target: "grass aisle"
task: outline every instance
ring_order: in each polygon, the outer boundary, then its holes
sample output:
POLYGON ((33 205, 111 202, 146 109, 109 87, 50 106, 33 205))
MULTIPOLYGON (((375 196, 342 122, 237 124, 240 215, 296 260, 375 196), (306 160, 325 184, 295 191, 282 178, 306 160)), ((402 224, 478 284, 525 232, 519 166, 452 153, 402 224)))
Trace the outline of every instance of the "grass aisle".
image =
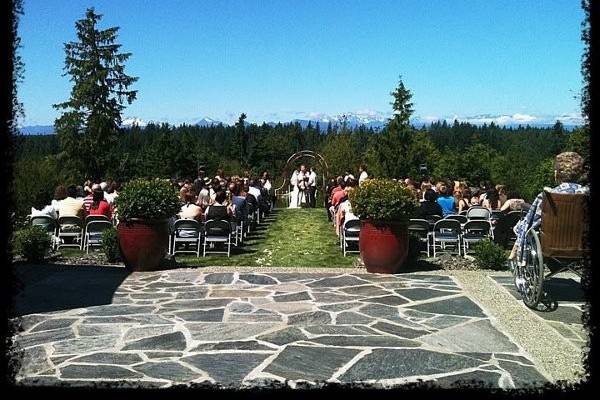
POLYGON ((344 257, 332 224, 328 222, 325 209, 277 209, 249 235, 248 239, 241 248, 232 248, 231 258, 224 255, 216 255, 198 258, 182 254, 176 256, 177 261, 193 266, 262 266, 285 267, 351 267, 357 260, 357 253, 352 253, 344 257))

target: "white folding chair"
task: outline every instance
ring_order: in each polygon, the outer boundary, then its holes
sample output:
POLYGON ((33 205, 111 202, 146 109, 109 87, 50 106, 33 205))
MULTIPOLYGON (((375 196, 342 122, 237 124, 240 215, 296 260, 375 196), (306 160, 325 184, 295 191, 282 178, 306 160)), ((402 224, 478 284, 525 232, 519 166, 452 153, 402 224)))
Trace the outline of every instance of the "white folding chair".
POLYGON ((106 217, 106 220, 92 220, 86 223, 85 227, 84 240, 83 247, 88 255, 90 246, 101 246, 102 242, 102 233, 104 230, 112 228, 112 223, 106 217))
POLYGON ((57 229, 57 220, 49 216, 45 216, 41 215, 42 216, 38 216, 30 217, 30 221, 31 225, 38 225, 44 228, 51 237, 51 249, 54 250, 58 244, 57 229))
POLYGON ((430 241, 431 237, 430 224, 428 220, 424 219, 409 219, 408 230, 409 234, 413 234, 418 237, 420 242, 426 243, 426 248, 427 256, 430 257, 430 241))
POLYGON ((489 221, 491 217, 491 211, 488 209, 484 207, 478 206, 474 206, 470 208, 469 208, 466 215, 469 221, 470 220, 484 220, 489 221))
POLYGON ((191 219, 177 219, 172 226, 169 248, 169 254, 174 255, 177 253, 192 253, 199 257, 202 232, 202 226, 198 221, 191 219), (194 244, 197 250, 177 250, 177 243, 186 244, 194 244))
POLYGON ((57 248, 64 247, 77 247, 83 250, 83 232, 82 221, 80 217, 74 216, 63 216, 58 218, 58 232, 57 236, 59 241, 57 248), (73 242, 71 243, 64 243, 64 240, 70 238, 73 242))
POLYGON ((491 225, 489 221, 481 220, 471 220, 466 223, 463 227, 462 239, 463 249, 463 256, 466 256, 467 252, 467 249, 469 249, 469 244, 475 243, 491 237, 491 225))
POLYGON ((354 253, 361 252, 358 248, 359 239, 361 224, 360 220, 356 219, 348 220, 344 222, 341 230, 341 234, 343 237, 343 247, 344 257, 348 253, 352 252, 354 253), (349 245, 350 241, 357 244, 357 250, 348 250, 349 245))
POLYGON ((461 227, 460 222, 450 219, 443 219, 436 222, 433 228, 432 237, 433 257, 436 257, 436 249, 438 248, 445 250, 447 244, 454 244, 458 251, 459 257, 461 253, 461 227))
POLYGON ((221 220, 210 220, 205 223, 204 231, 205 230, 203 242, 203 256, 209 253, 216 254, 227 254, 228 258, 230 256, 231 242, 231 226, 229 221, 221 220), (227 246, 227 251, 215 251, 211 250, 207 251, 207 245, 211 244, 216 245, 222 244, 227 246))

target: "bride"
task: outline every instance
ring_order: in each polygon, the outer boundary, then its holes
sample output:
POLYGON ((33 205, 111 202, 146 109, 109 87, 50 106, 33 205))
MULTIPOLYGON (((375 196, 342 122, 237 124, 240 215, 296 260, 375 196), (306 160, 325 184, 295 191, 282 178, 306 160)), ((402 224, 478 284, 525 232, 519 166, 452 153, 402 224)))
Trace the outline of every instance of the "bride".
POLYGON ((299 190, 298 184, 299 182, 299 173, 300 173, 299 169, 295 169, 290 179, 290 184, 292 189, 289 193, 290 197, 289 202, 289 207, 287 208, 300 208, 300 204, 298 204, 299 190))

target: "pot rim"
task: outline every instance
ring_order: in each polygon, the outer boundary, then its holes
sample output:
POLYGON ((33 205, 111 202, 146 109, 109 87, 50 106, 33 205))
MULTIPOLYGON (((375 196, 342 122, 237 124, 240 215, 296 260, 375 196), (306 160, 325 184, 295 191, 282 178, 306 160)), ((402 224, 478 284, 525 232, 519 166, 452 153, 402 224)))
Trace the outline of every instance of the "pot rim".
POLYGON ((120 224, 118 225, 125 224, 133 224, 138 223, 136 224, 153 225, 157 225, 166 223, 170 220, 168 218, 164 219, 159 219, 161 220, 155 219, 134 218, 131 218, 127 219, 119 219, 120 224))

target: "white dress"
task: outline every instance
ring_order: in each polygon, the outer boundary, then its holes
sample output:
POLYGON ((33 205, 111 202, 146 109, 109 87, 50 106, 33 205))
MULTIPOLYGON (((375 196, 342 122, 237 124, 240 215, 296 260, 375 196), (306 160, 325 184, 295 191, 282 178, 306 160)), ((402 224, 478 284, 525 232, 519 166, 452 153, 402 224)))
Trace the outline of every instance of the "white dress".
POLYGON ((300 208, 299 204, 298 203, 298 196, 299 192, 298 185, 298 172, 299 171, 295 170, 292 175, 290 179, 290 185, 292 189, 290 192, 289 207, 287 208, 300 208))

